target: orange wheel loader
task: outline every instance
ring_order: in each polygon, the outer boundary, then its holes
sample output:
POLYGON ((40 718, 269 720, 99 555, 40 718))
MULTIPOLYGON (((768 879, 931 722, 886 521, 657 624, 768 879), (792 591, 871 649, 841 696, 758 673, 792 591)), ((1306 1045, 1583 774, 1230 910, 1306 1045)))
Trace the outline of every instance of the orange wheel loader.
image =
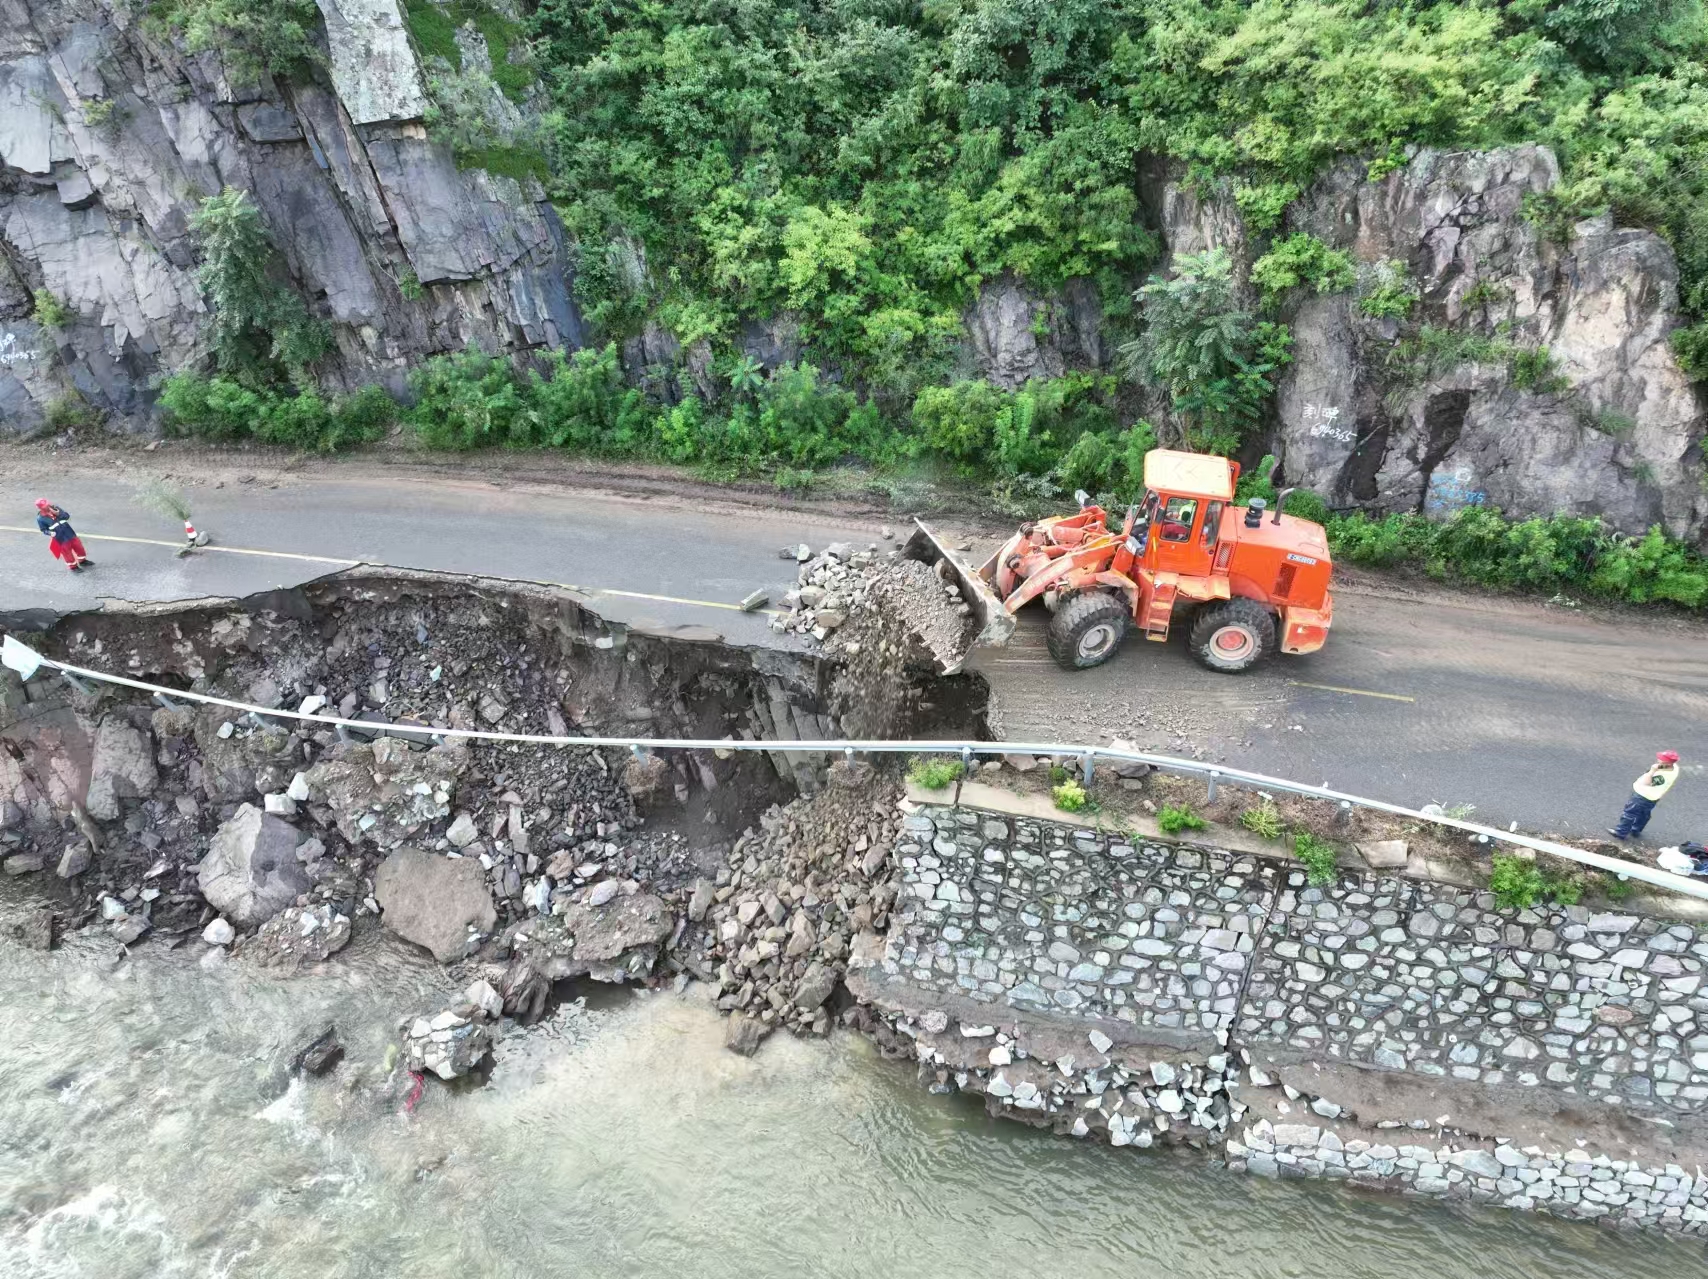
POLYGON ((1110 528, 1108 514, 1081 491, 1079 512, 1026 524, 977 569, 961 561, 921 522, 904 553, 937 566, 939 575, 957 582, 980 625, 977 644, 1002 644, 1013 634, 1017 610, 1037 599, 1049 610, 1048 647, 1056 662, 1068 670, 1096 666, 1111 658, 1130 628, 1152 641, 1165 642, 1177 623, 1185 627, 1189 649, 1204 666, 1223 672, 1244 672, 1270 653, 1307 654, 1323 647, 1332 618, 1331 560, 1323 527, 1281 512, 1290 489, 1278 494, 1273 513, 1260 498, 1243 507, 1233 504, 1240 465, 1224 457, 1158 449, 1146 455, 1143 498, 1127 509, 1118 530, 1110 528))

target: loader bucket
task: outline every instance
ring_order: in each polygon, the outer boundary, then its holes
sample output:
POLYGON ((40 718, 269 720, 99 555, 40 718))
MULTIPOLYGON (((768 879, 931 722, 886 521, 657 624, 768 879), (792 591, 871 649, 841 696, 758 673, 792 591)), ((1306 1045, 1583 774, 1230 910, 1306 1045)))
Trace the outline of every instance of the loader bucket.
MULTIPOLYGON (((974 646, 1001 646, 1007 642, 1016 629, 1016 621, 992 588, 983 571, 972 567, 947 545, 923 521, 915 520, 916 529, 902 550, 903 557, 933 566, 941 576, 959 587, 962 598, 970 607, 979 630, 973 640, 974 646)), ((950 674, 959 668, 960 662, 946 663, 950 674)), ((985 569, 994 571, 994 557, 985 569)))

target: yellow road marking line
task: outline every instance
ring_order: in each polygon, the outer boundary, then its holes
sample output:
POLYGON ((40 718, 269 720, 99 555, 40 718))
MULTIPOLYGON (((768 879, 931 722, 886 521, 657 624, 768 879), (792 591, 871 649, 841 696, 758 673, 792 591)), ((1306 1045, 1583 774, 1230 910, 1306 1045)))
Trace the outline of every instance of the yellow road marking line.
MULTIPOLYGON (((554 586, 586 595, 602 595, 743 612, 739 604, 625 590, 550 582, 554 586)), ((348 559, 210 544, 196 549, 234 554, 282 558, 352 567, 365 563, 376 564, 380 561, 348 559)), ((161 546, 176 549, 183 547, 184 542, 113 535, 83 534, 84 540, 161 546)), ((0 525, 0 532, 40 533, 36 528, 0 525)), ((758 615, 783 615, 779 610, 761 608, 748 611, 758 615)))
MULTIPOLYGON (((209 551, 265 557, 281 558, 346 566, 355 566, 363 561, 358 560, 210 544, 196 548, 198 552, 209 551)), ((184 542, 113 535, 83 534, 82 538, 86 541, 111 542, 150 545, 179 549, 184 546, 184 542)), ((39 533, 38 529, 19 526, 0 526, 0 532, 27 533, 39 533)))
POLYGON ((1294 686, 1398 701, 1415 704, 1415 697, 1333 685, 1312 683, 1288 679, 1287 684, 1294 686))

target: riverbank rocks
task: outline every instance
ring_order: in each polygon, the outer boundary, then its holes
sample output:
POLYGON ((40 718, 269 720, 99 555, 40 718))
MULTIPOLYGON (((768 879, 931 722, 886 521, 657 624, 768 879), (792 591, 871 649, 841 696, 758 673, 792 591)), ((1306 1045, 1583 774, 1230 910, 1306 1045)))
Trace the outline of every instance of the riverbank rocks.
POLYGON ((208 705, 195 714, 193 736, 201 758, 200 776, 207 798, 217 801, 246 800, 263 791, 279 789, 292 777, 291 763, 300 758, 293 735, 276 721, 266 720, 258 727, 229 719, 230 711, 208 705))
POLYGON ((674 933, 676 918, 666 903, 656 895, 636 890, 598 906, 574 903, 558 915, 543 916, 515 927, 510 938, 511 968, 505 980, 508 1006, 531 980, 556 981, 584 976, 611 983, 642 980, 653 971, 665 942, 674 933))
POLYGON ((494 1043, 491 1031, 475 1019, 478 1014, 471 1011, 448 1009, 432 1015, 413 1018, 407 1025, 403 1039, 403 1059, 406 1070, 417 1073, 431 1073, 447 1081, 469 1074, 490 1052, 494 1043))
POLYGON ((407 847, 389 856, 375 875, 375 893, 386 929, 427 949, 443 964, 462 957, 497 924, 497 916, 481 864, 474 859, 446 857, 407 847))
POLYGON ((207 901, 240 928, 253 928, 267 921, 312 886, 295 857, 298 833, 293 826, 246 803, 240 806, 232 818, 221 825, 197 871, 197 884, 207 901))
POLYGON ((85 802, 87 813, 97 821, 114 821, 122 817, 121 800, 136 801, 151 795, 158 783, 152 735, 116 714, 109 714, 102 719, 93 737, 89 782, 85 802))
MULTIPOLYGON (((453 743, 423 751, 412 750, 398 738, 382 738, 371 744, 346 744, 338 746, 302 774, 311 803, 327 806, 340 834, 352 844, 368 843, 385 852, 423 837, 430 826, 450 815, 458 783, 470 767, 470 750, 463 744, 453 743)), ((465 846, 474 842, 478 832, 465 812, 451 825, 465 846)))
POLYGON ((350 919, 330 904, 323 903, 315 906, 287 908, 265 924, 241 948, 242 957, 260 967, 293 970, 305 964, 322 962, 343 948, 350 940, 352 927, 350 919))

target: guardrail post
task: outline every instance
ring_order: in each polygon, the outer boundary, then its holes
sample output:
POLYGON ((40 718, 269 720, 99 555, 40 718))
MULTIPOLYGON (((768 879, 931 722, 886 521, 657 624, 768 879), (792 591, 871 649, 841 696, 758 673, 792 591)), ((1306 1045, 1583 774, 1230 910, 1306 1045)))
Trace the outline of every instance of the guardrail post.
POLYGON ((1339 805, 1335 820, 1338 826, 1345 827, 1350 825, 1353 813, 1353 807, 1350 801, 1342 800, 1339 805))
POLYGON ((851 766, 855 760, 855 752, 853 747, 846 747, 844 750, 844 757, 846 762, 851 766))
POLYGON ((1209 771, 1207 782, 1208 802, 1213 803, 1217 801, 1218 783, 1220 775, 1218 770, 1213 769, 1209 771))
POLYGON ((1089 787, 1093 780, 1096 751, 1087 751, 1082 758, 1082 772, 1084 784, 1089 787))
POLYGON ((963 746, 961 753, 961 759, 963 766, 963 774, 970 774, 973 769, 973 752, 971 746, 963 746))
POLYGON ((353 740, 352 736, 347 726, 343 724, 338 724, 334 726, 337 739, 342 743, 348 743, 353 740))
POLYGON ((61 670, 61 675, 64 680, 73 687, 75 691, 86 696, 94 694, 94 689, 80 680, 70 672, 61 670))
POLYGON ((176 711, 180 709, 166 694, 157 692, 153 696, 153 700, 161 707, 170 711, 176 711))

